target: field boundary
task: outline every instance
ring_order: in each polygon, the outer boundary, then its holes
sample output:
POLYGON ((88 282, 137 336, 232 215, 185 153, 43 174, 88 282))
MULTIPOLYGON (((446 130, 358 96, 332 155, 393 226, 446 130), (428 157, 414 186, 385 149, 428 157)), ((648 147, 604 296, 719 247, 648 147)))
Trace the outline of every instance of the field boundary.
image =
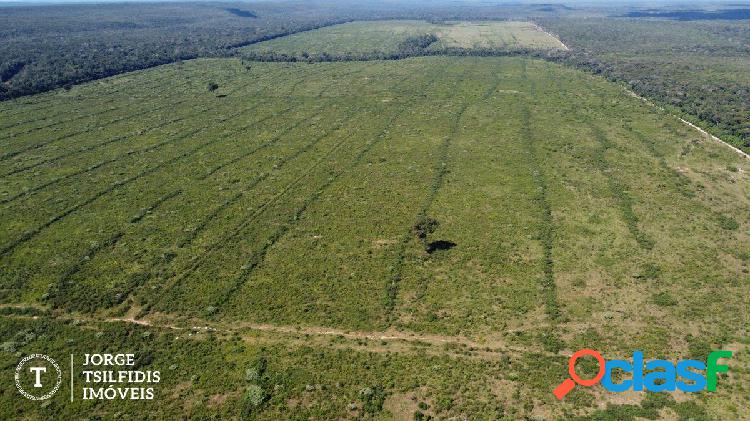
MULTIPOLYGON (((245 340, 257 338, 257 335, 246 334, 255 331, 276 334, 309 336, 310 337, 338 337, 356 341, 401 342, 420 347, 441 347, 440 352, 449 353, 451 347, 458 347, 457 350, 474 351, 487 353, 493 360, 499 358, 499 353, 511 353, 543 355, 549 357, 570 357, 572 352, 565 350, 556 353, 528 346, 514 346, 494 338, 487 341, 476 340, 463 336, 433 334, 399 330, 367 331, 351 330, 326 326, 283 325, 249 322, 233 322, 230 326, 206 321, 202 319, 191 319, 181 323, 174 321, 158 321, 128 316, 116 317, 99 317, 82 315, 57 314, 48 316, 55 320, 94 323, 121 323, 167 330, 195 333, 210 333, 242 336, 245 340)), ((22 319, 27 318, 38 319, 45 316, 33 316, 17 314, 5 314, 0 317, 22 319)), ((11 307, 19 309, 26 308, 22 305, 1 305, 0 307, 11 307)), ((271 340, 284 341, 285 337, 275 337, 271 340)))
POLYGON ((529 21, 537 30, 543 33, 556 40, 562 46, 564 51, 570 51, 571 49, 557 36, 551 33, 537 23, 533 21, 529 21))

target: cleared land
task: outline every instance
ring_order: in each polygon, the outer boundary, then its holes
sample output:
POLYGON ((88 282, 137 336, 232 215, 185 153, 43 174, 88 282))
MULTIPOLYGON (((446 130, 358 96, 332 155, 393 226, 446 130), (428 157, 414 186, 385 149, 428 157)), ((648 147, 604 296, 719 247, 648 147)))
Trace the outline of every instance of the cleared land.
POLYGON ((403 44, 411 38, 432 34, 436 36, 438 40, 428 47, 430 51, 439 51, 445 48, 486 48, 511 50, 526 49, 559 49, 563 47, 559 41, 539 30, 530 22, 497 21, 489 22, 447 22, 443 24, 434 24, 423 21, 409 20, 386 20, 345 23, 259 43, 241 49, 241 51, 263 54, 277 53, 301 58, 326 54, 331 56, 344 55, 353 56, 379 54, 395 54, 400 52, 403 44))
POLYGON ((433 32, 437 26, 424 21, 410 20, 389 20, 387 21, 362 21, 346 23, 313 30, 255 44, 245 47, 240 50, 252 52, 267 53, 271 52, 297 56, 303 53, 314 54, 345 54, 392 53, 397 52, 400 44, 410 37, 422 35, 433 32))
MULTIPOLYGON (((747 160, 604 80, 548 62, 519 58, 456 58, 434 57, 382 62, 244 65, 238 60, 196 60, 140 72, 1 104, 0 249, 0 301, 5 304, 1 326, 7 349, 24 348, 66 354, 108 345, 145 350, 151 365, 166 371, 160 401, 135 403, 158 414, 283 416, 334 418, 371 412, 409 415, 418 410, 443 417, 462 414, 519 417, 619 414, 662 415, 672 413, 734 418, 747 410, 748 360, 739 354, 718 392, 679 403, 662 396, 622 397, 579 388, 560 405, 549 392, 565 375, 565 354, 588 345, 614 358, 640 348, 650 357, 698 357, 717 344, 736 349, 747 347, 750 297, 750 187, 747 160), (269 397, 261 406, 251 404, 245 390, 255 381, 269 397), (83 319, 82 327, 44 317, 52 309, 83 319), (147 319, 153 327, 98 321, 126 316, 147 319), (263 365, 260 380, 248 380, 244 370, 263 365), (218 330, 188 336, 189 327, 208 325, 218 330)), ((3 418, 56 410, 18 401, 7 387, 1 393, 3 418)), ((133 403, 119 402, 98 411, 133 409, 133 403)), ((17 363, 14 352, 0 355, 4 367, 17 363)), ((65 406, 70 417, 90 407, 65 406)))
POLYGON ((533 24, 529 22, 495 21, 485 22, 449 22, 443 25, 437 25, 434 30, 439 40, 432 48, 450 47, 506 49, 510 50, 525 49, 559 49, 564 48, 562 44, 554 38, 541 31, 533 24))

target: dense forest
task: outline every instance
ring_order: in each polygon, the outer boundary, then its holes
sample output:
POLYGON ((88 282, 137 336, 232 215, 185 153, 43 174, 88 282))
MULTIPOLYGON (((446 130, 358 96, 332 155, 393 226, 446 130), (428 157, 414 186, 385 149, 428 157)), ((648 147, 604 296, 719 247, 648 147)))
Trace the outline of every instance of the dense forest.
POLYGON ((747 115, 750 108, 750 21, 708 20, 689 21, 667 20, 595 18, 581 19, 567 18, 541 19, 543 25, 562 39, 573 50, 566 60, 571 64, 602 74, 610 79, 625 83, 637 93, 685 115, 689 119, 739 147, 750 150, 750 120, 747 115))
POLYGON ((3 8, 0 14, 0 81, 0 99, 30 94, 134 70, 184 59, 224 54, 230 48, 257 41, 347 20, 345 16, 336 16, 323 10, 313 11, 298 11, 260 4, 244 9, 233 8, 220 4, 129 4, 14 7, 3 8))

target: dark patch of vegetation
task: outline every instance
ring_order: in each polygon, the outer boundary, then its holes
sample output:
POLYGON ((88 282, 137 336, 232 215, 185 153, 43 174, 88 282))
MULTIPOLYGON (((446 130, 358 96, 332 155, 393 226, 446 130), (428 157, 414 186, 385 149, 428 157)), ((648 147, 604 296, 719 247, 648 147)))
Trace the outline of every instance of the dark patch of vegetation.
POLYGON ((375 386, 373 387, 366 387, 360 390, 359 397, 362 402, 362 408, 365 413, 373 415, 378 413, 382 410, 384 402, 388 394, 382 386, 375 386))
POLYGON ((655 304, 663 307, 674 306, 678 304, 678 302, 669 292, 663 291, 664 292, 657 293, 652 296, 653 301, 655 304))
POLYGON ((426 34, 417 36, 409 37, 399 44, 398 48, 401 54, 412 55, 421 52, 432 44, 438 41, 437 35, 433 34, 426 34))
POLYGON ((432 416, 428 415, 425 414, 420 411, 415 411, 413 415, 413 419, 416 421, 426 421, 431 420, 434 418, 432 416))
POLYGON ((688 353, 687 357, 694 359, 699 360, 705 361, 709 355, 714 349, 709 341, 702 337, 698 336, 698 337, 688 334, 686 338, 686 342, 688 343, 688 353))
MULTIPOLYGON (((622 215, 623 220, 639 246, 646 250, 652 250, 656 242, 639 227, 639 220, 633 208, 633 200, 627 187, 613 173, 613 169, 605 156, 608 150, 615 147, 601 128, 589 121, 589 125, 593 131, 594 135, 600 146, 595 152, 594 156, 595 164, 602 174, 606 177, 608 186, 611 194, 616 199, 622 215)), ((590 119, 587 115, 586 120, 590 119)))
POLYGON ((420 241, 425 242, 429 234, 433 233, 439 227, 440 223, 436 220, 432 218, 422 215, 414 225, 413 224, 412 231, 413 233, 420 241))
POLYGON ((565 347, 565 343, 553 329, 544 329, 540 334, 540 341, 545 351, 555 353, 557 353, 565 347))
POLYGON ((0 315, 11 315, 34 316, 44 316, 48 314, 47 310, 35 307, 17 306, 10 306, 6 307, 0 307, 0 315))
POLYGON ((244 417, 248 417, 262 409, 263 404, 271 397, 268 391, 269 385, 268 383, 269 377, 265 374, 268 366, 268 359, 262 356, 249 364, 248 368, 245 371, 245 379, 248 384, 245 391, 242 412, 244 417))
POLYGON ((436 240, 438 241, 433 241, 427 244, 426 251, 431 254, 437 251, 449 250, 458 245, 452 241, 440 240, 436 240))
POLYGON ((658 279, 661 273, 661 269, 658 265, 651 263, 646 263, 643 267, 640 273, 634 276, 636 279, 645 280, 649 280, 658 279))
POLYGON ((257 18, 258 16, 254 12, 250 11, 248 11, 236 8, 227 8, 226 11, 232 14, 240 17, 251 18, 257 18))
POLYGON ((259 52, 253 51, 240 53, 245 60, 264 62, 306 62, 310 63, 325 62, 365 61, 380 60, 399 60, 412 57, 431 56, 476 57, 491 57, 522 56, 538 58, 554 61, 563 61, 566 54, 559 51, 517 48, 510 49, 478 47, 473 48, 448 47, 439 49, 422 49, 407 51, 400 51, 395 53, 377 52, 362 54, 337 54, 323 53, 300 56, 274 52, 259 52))
MULTIPOLYGON (((547 181, 543 171, 543 166, 537 150, 536 140, 532 130, 531 110, 526 106, 522 112, 522 136, 525 146, 525 150, 536 189, 533 200, 537 203, 542 212, 538 236, 543 248, 543 278, 541 284, 544 296, 546 314, 553 320, 559 319, 562 315, 557 298, 557 293, 555 281, 553 252, 555 232, 551 206, 548 197, 547 181)), ((526 68, 524 64, 522 77, 527 80, 526 68)), ((535 88, 532 83, 531 89, 532 93, 535 88)))
POLYGON ((25 65, 23 61, 17 60, 19 61, 11 61, 0 63, 0 82, 6 82, 13 78, 14 76, 22 70, 25 65))
POLYGON ((718 220, 719 225, 722 229, 727 230, 737 230, 739 227, 739 223, 733 218, 729 216, 723 215, 719 215, 718 220))

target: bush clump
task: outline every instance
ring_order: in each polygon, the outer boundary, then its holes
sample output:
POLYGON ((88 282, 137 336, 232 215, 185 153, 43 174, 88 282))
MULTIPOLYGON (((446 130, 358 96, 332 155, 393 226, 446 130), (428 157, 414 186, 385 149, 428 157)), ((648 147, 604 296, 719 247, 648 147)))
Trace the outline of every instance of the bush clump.
POLYGON ((679 302, 667 292, 661 292, 653 295, 653 302, 657 305, 665 307, 668 306, 674 306, 679 302))
POLYGON ((360 390, 359 395, 363 403, 362 407, 365 413, 375 414, 381 411, 387 395, 384 389, 378 385, 373 387, 366 387, 360 390))
POLYGON ((724 215, 720 215, 718 219, 718 222, 720 227, 725 230, 737 230, 739 227, 739 223, 734 219, 730 217, 724 215))
POLYGON ((267 366, 267 361, 263 356, 249 366, 246 370, 245 374, 246 381, 253 383, 257 383, 261 381, 262 377, 266 370, 267 366))
POLYGON ((658 279, 661 273, 661 269, 660 266, 650 263, 644 264, 644 266, 640 274, 639 274, 634 277, 638 279, 649 280, 658 279))
POLYGON ((247 386, 246 399, 247 403, 253 407, 257 407, 261 405, 265 401, 267 396, 265 392, 261 386, 254 384, 247 386))

